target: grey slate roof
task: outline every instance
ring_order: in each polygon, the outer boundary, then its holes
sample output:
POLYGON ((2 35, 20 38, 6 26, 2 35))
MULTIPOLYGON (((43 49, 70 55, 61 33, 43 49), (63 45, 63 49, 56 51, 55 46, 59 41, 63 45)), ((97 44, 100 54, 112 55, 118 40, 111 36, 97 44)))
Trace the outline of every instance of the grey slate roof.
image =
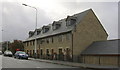
POLYGON ((95 42, 92 44, 80 54, 84 55, 115 55, 120 54, 120 43, 119 45, 120 39, 116 39, 118 40, 113 40, 103 41, 99 41, 95 42))
MULTIPOLYGON (((32 37, 26 39, 24 42, 26 41, 33 40, 36 38, 42 38, 48 36, 57 34, 65 32, 69 32, 69 31, 73 30, 74 26, 68 26, 67 28, 66 23, 66 18, 64 19, 62 19, 57 22, 61 22, 61 27, 59 29, 55 30, 52 29, 52 24, 47 25, 50 26, 50 30, 48 32, 44 33, 42 33, 42 30, 40 34, 36 36, 37 35, 33 35, 32 37)), ((78 24, 89 11, 93 9, 89 9, 85 11, 74 15, 71 17, 75 17, 76 19, 76 23, 74 24, 78 24)), ((41 29, 41 28, 40 27, 40 29, 41 29)))

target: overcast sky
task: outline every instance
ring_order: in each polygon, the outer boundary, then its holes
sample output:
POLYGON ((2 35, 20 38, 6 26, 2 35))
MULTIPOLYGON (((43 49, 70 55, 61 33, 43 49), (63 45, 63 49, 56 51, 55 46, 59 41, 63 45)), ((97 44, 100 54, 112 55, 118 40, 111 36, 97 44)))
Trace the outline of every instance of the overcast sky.
POLYGON ((86 0, 86 2, 81 2, 84 0, 78 1, 80 0, 65 0, 67 1, 61 0, 27 0, 4 0, 1 2, 0 0, 0 15, 2 15, 1 19, 0 20, 0 30, 2 30, 2 33, 0 32, 2 35, 2 37, 0 37, 0 41, 7 41, 7 40, 11 41, 15 39, 24 40, 28 37, 28 32, 35 29, 35 13, 36 13, 35 9, 25 6, 22 5, 22 3, 28 4, 28 5, 36 7, 38 10, 38 16, 37 14, 38 20, 38 28, 44 26, 42 25, 52 24, 53 21, 57 21, 59 20, 67 17, 67 15, 71 15, 79 13, 88 9, 92 8, 95 13, 101 22, 101 24, 102 24, 109 35, 108 39, 117 39, 118 37, 118 5, 117 0, 115 1, 117 2, 89 2, 86 0))

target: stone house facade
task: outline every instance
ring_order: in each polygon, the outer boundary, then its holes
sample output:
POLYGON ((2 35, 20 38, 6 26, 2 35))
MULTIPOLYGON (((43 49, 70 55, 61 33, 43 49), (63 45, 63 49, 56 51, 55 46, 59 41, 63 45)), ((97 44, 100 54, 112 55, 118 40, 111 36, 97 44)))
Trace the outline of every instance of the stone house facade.
POLYGON ((71 16, 67 16, 67 18, 62 19, 58 21, 54 21, 53 23, 35 30, 36 31, 29 31, 29 38, 27 38, 24 42, 23 41, 24 45, 25 52, 29 54, 29 56, 33 57, 35 53, 34 54, 35 44, 35 38, 37 41, 37 56, 38 58, 49 59, 61 60, 74 61, 78 61, 81 56, 80 56, 82 51, 84 51, 89 45, 95 41, 107 40, 108 35, 98 19, 92 9, 89 9, 87 10, 77 14, 75 14, 71 16))

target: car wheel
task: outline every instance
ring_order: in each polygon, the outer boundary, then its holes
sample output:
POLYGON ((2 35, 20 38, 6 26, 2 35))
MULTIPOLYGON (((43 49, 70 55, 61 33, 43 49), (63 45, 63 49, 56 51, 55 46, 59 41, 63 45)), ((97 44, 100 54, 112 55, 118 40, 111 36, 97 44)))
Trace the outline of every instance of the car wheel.
POLYGON ((15 55, 14 58, 16 58, 15 55))
POLYGON ((28 60, 28 58, 25 59, 28 60))
POLYGON ((15 58, 19 59, 19 56, 18 56, 15 58))
POLYGON ((19 59, 20 59, 19 55, 18 58, 19 59))

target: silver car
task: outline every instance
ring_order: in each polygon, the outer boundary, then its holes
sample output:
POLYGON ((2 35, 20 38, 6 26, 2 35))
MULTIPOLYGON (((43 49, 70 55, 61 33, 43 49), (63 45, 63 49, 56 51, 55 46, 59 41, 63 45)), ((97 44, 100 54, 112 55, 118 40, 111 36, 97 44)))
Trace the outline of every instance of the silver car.
POLYGON ((0 55, 2 55, 2 51, 0 51, 0 55))
POLYGON ((13 55, 13 53, 11 51, 7 50, 4 52, 4 56, 7 56, 12 57, 13 55))

